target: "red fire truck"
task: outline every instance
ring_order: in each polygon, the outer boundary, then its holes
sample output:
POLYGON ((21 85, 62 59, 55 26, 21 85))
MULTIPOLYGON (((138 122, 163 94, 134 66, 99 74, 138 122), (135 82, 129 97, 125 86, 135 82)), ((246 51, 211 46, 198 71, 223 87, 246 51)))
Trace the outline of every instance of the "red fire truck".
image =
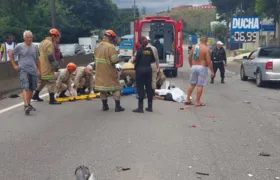
POLYGON ((166 74, 170 76, 177 77, 177 72, 178 68, 183 66, 184 57, 183 52, 183 22, 174 20, 172 18, 164 16, 151 16, 141 20, 135 21, 134 26, 134 40, 135 44, 138 43, 141 36, 147 36, 151 39, 152 45, 156 47, 158 51, 159 55, 159 59, 160 67, 164 70, 166 74))

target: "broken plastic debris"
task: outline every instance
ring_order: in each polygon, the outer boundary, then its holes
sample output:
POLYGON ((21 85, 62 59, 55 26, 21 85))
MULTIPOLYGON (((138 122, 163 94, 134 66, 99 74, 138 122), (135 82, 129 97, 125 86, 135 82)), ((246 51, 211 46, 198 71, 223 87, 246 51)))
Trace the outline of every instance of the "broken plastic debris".
POLYGON ((116 167, 118 172, 125 171, 131 170, 130 169, 130 168, 116 167))
POLYGON ((265 153, 263 152, 258 155, 260 156, 270 156, 270 154, 269 153, 265 153))
POLYGON ((197 126, 195 125, 190 126, 193 128, 197 128, 197 126))
POLYGON ((249 101, 243 101, 244 103, 248 104, 252 103, 249 101))
POLYGON ((209 176, 209 173, 196 172, 196 174, 201 175, 209 176))
POLYGON ((280 179, 280 177, 276 177, 276 179, 280 179))
POLYGON ((193 168, 191 167, 193 166, 189 166, 189 169, 193 168))
POLYGON ((249 178, 250 177, 254 176, 252 174, 248 174, 249 178))

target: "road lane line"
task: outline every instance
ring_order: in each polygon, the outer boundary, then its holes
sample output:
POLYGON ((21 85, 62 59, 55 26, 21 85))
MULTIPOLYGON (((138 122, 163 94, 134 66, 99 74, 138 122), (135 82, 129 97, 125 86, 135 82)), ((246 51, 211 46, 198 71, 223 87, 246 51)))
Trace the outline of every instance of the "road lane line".
MULTIPOLYGON (((22 103, 19 103, 8 107, 0 110, 0 114, 2 114, 3 113, 11 110, 24 105, 23 101, 22 103)), ((49 95, 49 93, 46 93, 42 95, 41 94, 40 98, 43 98, 49 95)), ((31 101, 34 102, 34 100, 31 101)))

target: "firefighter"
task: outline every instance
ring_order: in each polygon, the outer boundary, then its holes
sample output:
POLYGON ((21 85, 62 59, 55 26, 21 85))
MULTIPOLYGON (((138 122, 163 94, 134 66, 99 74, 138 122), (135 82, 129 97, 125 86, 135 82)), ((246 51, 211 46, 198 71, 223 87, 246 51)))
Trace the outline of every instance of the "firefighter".
POLYGON ((109 107, 107 102, 108 94, 109 93, 111 92, 115 101, 115 112, 120 112, 125 110, 120 104, 120 100, 121 94, 120 89, 121 89, 119 81, 118 74, 117 70, 115 66, 119 61, 118 55, 115 48, 114 44, 116 44, 116 36, 115 32, 111 30, 107 30, 104 34, 104 38, 102 42, 97 46, 94 52, 95 52, 95 56, 96 74, 95 90, 100 92, 100 97, 102 101, 103 107, 103 111, 108 111, 109 107))
POLYGON ((158 69, 156 81, 156 89, 161 89, 161 87, 164 83, 166 79, 166 77, 162 69, 161 70, 159 66, 158 69))
POLYGON ((55 98, 55 94, 56 78, 55 73, 58 72, 59 66, 58 61, 56 61, 55 56, 55 49, 54 44, 55 42, 59 42, 60 36, 60 32, 56 29, 54 28, 49 31, 49 37, 47 37, 40 43, 39 50, 40 56, 39 58, 42 70, 42 74, 40 79, 39 77, 38 87, 35 92, 32 99, 35 100, 39 101, 43 101, 39 96, 40 91, 46 86, 47 86, 49 95, 49 100, 50 98, 49 104, 56 105, 56 104, 60 104, 62 103, 56 101, 55 98))
POLYGON ((220 71, 221 83, 225 83, 224 78, 225 80, 225 66, 227 62, 226 52, 225 51, 223 47, 223 43, 220 41, 217 42, 217 47, 212 51, 211 58, 213 62, 213 67, 215 75, 214 77, 211 77, 211 82, 209 83, 213 84, 214 83, 214 79, 216 75, 217 70, 219 69, 220 71))
POLYGON ((59 69, 59 74, 56 83, 56 92, 59 93, 60 93, 59 96, 61 98, 68 97, 65 94, 67 89, 69 92, 70 96, 72 96, 71 91, 71 82, 72 84, 71 77, 72 73, 76 71, 77 67, 76 64, 72 63, 68 63, 70 64, 67 64, 66 69, 60 70, 59 69))
MULTIPOLYGON (((157 74, 159 66, 159 57, 158 53, 157 48, 156 49, 153 45, 152 47, 151 40, 149 37, 146 37, 148 41, 148 43, 147 47, 150 47, 152 49, 155 59, 155 63, 152 63, 152 87, 154 91, 156 88, 156 84, 157 74)), ((155 93, 154 94, 155 96, 155 93)))
POLYGON ((127 62, 129 63, 125 63, 122 65, 121 78, 122 80, 123 78, 126 83, 126 86, 129 87, 133 86, 135 82, 135 73, 134 64, 127 62), (127 77, 129 77, 129 81, 127 83, 127 77))
POLYGON ((88 89, 89 91, 89 93, 94 93, 93 90, 94 86, 93 71, 93 67, 90 65, 89 65, 85 67, 78 67, 76 71, 75 70, 74 85, 73 87, 76 92, 76 94, 81 95, 85 94, 85 90, 88 89))
POLYGON ((144 87, 145 87, 148 99, 148 106, 145 110, 151 112, 153 111, 152 104, 153 99, 152 78, 152 68, 150 64, 155 63, 155 59, 152 48, 151 47, 147 47, 148 43, 148 42, 147 38, 143 36, 140 41, 142 45, 142 47, 137 53, 135 61, 135 68, 136 80, 138 96, 138 108, 134 110, 133 111, 133 112, 138 113, 143 113, 143 101, 145 96, 145 92, 144 87))

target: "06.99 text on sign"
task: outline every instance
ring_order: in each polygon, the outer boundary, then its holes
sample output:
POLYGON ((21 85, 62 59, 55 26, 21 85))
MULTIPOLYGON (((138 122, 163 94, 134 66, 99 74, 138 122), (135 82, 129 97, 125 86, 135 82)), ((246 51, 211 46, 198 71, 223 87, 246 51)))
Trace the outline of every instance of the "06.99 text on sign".
POLYGON ((255 32, 233 32, 233 37, 232 39, 236 42, 255 42, 257 38, 257 33, 255 32))

